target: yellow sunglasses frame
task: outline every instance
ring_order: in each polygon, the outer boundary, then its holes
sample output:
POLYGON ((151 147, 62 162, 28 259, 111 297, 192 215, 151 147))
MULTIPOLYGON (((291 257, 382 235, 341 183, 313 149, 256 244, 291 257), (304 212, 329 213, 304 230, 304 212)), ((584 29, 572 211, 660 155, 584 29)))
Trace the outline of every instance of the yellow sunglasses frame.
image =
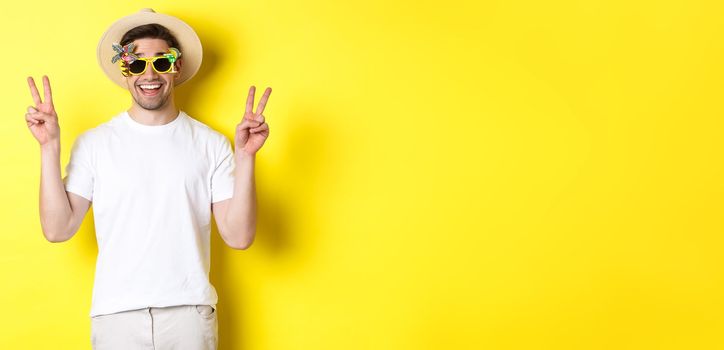
POLYGON ((136 60, 141 60, 146 62, 146 64, 143 71, 139 73, 134 73, 130 72, 130 68, 124 65, 127 64, 121 59, 121 70, 123 75, 127 77, 132 76, 140 75, 144 74, 148 67, 150 62, 153 70, 160 74, 164 74, 177 73, 177 70, 175 68, 175 61, 171 63, 169 70, 162 72, 156 69, 153 63, 157 60, 163 58, 169 59, 169 57, 164 55, 165 56, 158 56, 150 57, 146 58, 142 57, 137 58, 136 60))

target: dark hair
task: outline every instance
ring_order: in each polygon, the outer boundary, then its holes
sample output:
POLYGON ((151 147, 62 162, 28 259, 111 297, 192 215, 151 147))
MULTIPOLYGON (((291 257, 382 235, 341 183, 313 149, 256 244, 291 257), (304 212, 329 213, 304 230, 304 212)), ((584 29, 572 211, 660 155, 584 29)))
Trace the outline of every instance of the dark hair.
POLYGON ((148 38, 165 40, 169 47, 173 47, 183 51, 179 43, 175 36, 165 27, 156 23, 152 23, 135 27, 131 29, 123 35, 120 44, 123 46, 138 39, 148 38))

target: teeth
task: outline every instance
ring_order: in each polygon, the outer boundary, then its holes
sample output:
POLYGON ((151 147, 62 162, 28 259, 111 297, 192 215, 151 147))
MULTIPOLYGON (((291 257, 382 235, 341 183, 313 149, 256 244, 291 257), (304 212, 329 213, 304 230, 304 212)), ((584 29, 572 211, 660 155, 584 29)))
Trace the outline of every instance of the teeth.
POLYGON ((161 85, 159 84, 155 84, 157 85, 138 85, 143 89, 156 89, 160 88, 161 85))

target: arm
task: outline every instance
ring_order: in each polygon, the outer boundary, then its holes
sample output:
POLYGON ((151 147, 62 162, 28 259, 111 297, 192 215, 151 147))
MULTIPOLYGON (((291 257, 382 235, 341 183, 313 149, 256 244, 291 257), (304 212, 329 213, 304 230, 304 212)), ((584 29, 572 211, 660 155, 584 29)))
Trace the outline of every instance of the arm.
POLYGON ((237 125, 235 137, 235 147, 234 158, 235 162, 234 175, 234 189, 232 198, 212 204, 212 208, 221 236, 230 247, 237 249, 246 249, 252 244, 255 237, 257 209, 257 202, 255 184, 255 156, 264 143, 269 134, 269 128, 262 114, 272 89, 268 87, 260 100, 255 113, 253 111, 253 106, 255 87, 251 86, 246 104, 246 111, 241 123, 237 125))
POLYGON ((235 249, 247 249, 253 242, 255 237, 257 204, 254 175, 254 165, 255 161, 254 156, 240 155, 237 153, 235 156, 236 166, 234 172, 234 192, 232 198, 212 204, 212 209, 221 235, 227 245, 235 249))
POLYGON ((60 133, 57 115, 54 109, 49 80, 44 75, 43 82, 46 101, 42 102, 33 78, 28 77, 28 83, 36 107, 29 107, 25 116, 28 128, 39 143, 41 151, 41 173, 39 206, 41 226, 46 239, 51 242, 60 242, 70 239, 78 229, 90 205, 90 201, 77 195, 66 192, 61 176, 60 167, 60 133))
POLYGON ((89 200, 70 192, 66 192, 61 178, 59 156, 60 151, 59 142, 41 146, 41 170, 40 193, 40 220, 43 233, 47 240, 51 242, 62 242, 71 238, 78 230, 91 204, 89 200))

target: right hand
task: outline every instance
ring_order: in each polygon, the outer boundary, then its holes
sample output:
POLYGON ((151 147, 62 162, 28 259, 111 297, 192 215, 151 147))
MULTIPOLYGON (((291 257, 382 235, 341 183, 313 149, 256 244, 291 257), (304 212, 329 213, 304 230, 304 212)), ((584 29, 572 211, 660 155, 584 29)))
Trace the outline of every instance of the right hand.
POLYGON ((50 145, 54 143, 60 144, 60 131, 57 114, 54 108, 49 80, 47 76, 43 76, 44 98, 44 103, 41 99, 38 90, 32 77, 28 77, 27 81, 35 104, 35 106, 29 106, 25 115, 27 124, 32 134, 38 141, 41 146, 50 145))

